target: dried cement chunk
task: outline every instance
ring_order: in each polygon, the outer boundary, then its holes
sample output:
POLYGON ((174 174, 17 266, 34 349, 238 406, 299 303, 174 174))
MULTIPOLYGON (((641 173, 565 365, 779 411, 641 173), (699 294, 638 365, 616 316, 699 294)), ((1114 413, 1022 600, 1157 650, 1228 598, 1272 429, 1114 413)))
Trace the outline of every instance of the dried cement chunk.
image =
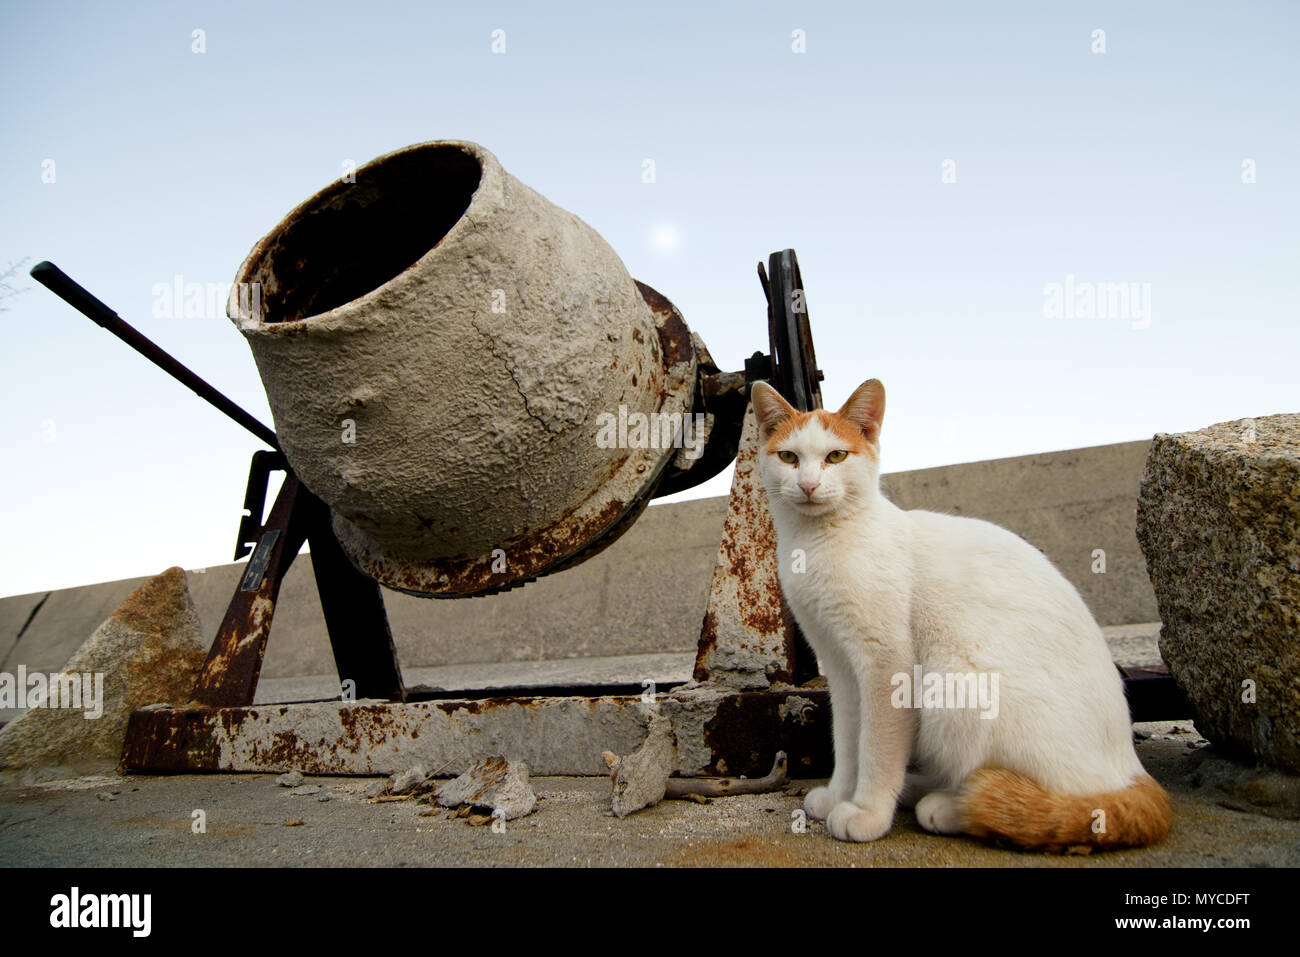
POLYGON ((480 760, 458 777, 441 785, 435 793, 436 802, 443 807, 456 807, 467 805, 492 808, 501 819, 510 820, 525 816, 535 809, 537 798, 529 783, 529 769, 525 763, 508 761, 505 757, 496 756, 480 760))

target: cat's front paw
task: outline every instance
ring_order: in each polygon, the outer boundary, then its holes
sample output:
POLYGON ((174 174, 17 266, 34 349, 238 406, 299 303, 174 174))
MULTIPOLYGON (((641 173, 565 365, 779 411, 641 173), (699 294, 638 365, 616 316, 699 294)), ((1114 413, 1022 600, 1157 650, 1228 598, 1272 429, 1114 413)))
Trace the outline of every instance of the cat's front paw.
POLYGON ((819 786, 809 791, 804 800, 804 810, 809 817, 815 820, 826 820, 834 807, 841 802, 841 798, 828 786, 819 786))
POLYGON ((891 830, 893 815, 892 808, 887 812, 861 808, 847 801, 843 801, 835 805, 826 819, 827 830, 835 838, 842 841, 867 842, 876 840, 886 835, 891 830))

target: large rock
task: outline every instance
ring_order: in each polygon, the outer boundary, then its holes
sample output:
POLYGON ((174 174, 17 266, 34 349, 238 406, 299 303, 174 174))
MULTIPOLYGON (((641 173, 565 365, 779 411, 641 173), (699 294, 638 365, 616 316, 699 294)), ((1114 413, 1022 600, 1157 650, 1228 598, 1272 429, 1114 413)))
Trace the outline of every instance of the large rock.
POLYGON ((1158 602, 1162 626, 1160 645, 1163 658, 1194 709, 1198 731, 1224 748, 1300 773, 1300 414, 1289 414, 1222 423, 1193 433, 1155 436, 1139 492, 1138 533, 1158 602))
POLYGON ((153 703, 181 703, 188 700, 207 653, 183 569, 174 566, 137 588, 69 659, 61 674, 80 676, 87 688, 94 688, 102 675, 102 697, 89 709, 84 698, 78 707, 35 707, 0 730, 0 772, 12 783, 30 783, 111 771, 120 760, 129 713, 153 703), (98 717, 89 716, 103 707, 98 717))

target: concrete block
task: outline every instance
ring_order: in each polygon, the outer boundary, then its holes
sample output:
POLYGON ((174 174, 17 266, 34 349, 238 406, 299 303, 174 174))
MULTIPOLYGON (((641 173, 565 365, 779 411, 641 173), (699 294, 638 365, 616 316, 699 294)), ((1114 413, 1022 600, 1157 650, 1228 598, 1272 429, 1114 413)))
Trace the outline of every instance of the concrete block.
POLYGON ((891 501, 905 509, 919 508, 986 519, 1009 529, 1042 550, 1079 591, 1101 625, 1156 621, 1158 613, 1135 531, 1138 487, 1150 442, 1133 442, 882 475, 882 487, 891 501), (1098 564, 1097 550, 1104 552, 1104 572, 1093 570, 1098 564))
POLYGON ((1137 528, 1160 606, 1162 655, 1195 712, 1197 729, 1215 744, 1300 773, 1300 413, 1221 423, 1196 432, 1156 436, 1142 480, 1137 528))

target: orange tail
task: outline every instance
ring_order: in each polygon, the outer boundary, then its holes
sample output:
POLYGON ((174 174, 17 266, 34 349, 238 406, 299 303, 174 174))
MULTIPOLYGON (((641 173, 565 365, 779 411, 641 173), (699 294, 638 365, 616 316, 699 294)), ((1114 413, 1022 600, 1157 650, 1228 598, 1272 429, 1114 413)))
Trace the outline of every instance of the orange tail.
POLYGON ((974 836, 1001 839, 1026 849, 1060 851, 1074 847, 1112 848, 1141 846, 1160 842, 1168 832, 1173 814, 1167 793, 1153 778, 1144 774, 1135 784, 1123 790, 1088 796, 1073 796, 1048 791, 1031 778, 1008 769, 988 767, 973 773, 963 786, 958 798, 960 820, 964 831, 974 836))

